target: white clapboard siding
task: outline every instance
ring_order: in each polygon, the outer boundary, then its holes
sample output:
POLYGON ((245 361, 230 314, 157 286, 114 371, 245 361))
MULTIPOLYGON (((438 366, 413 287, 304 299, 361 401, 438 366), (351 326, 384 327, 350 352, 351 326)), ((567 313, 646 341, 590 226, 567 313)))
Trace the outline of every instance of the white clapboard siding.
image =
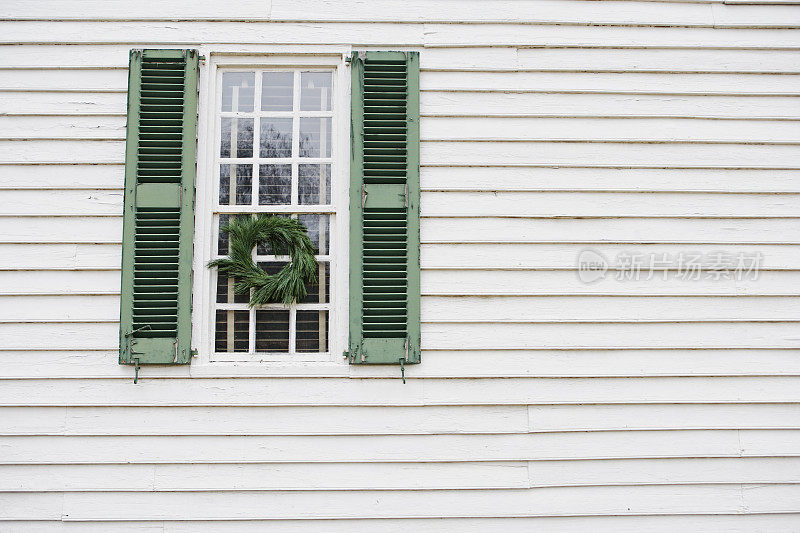
MULTIPOLYGON (((421 227, 421 239, 423 244, 445 243, 583 243, 587 244, 612 243, 637 244, 656 243, 709 244, 800 244, 800 218, 634 218, 515 218, 498 216, 481 218, 459 217, 426 217, 421 227)), ((9 240, 23 234, 23 230, 8 231, 0 218, 0 235, 9 240)), ((105 231, 95 227, 88 235, 106 235, 105 231)), ((53 239, 68 239, 54 234, 53 239)), ((19 219, 9 218, 9 225, 19 219)))
POLYGON ((451 191, 445 192, 431 191, 422 193, 421 208, 422 216, 469 216, 473 217, 492 216, 550 217, 670 217, 693 218, 720 217, 724 218, 741 217, 789 217, 796 218, 798 214, 796 194, 737 194, 684 194, 668 192, 621 193, 585 192, 579 194, 567 192, 533 192, 451 191))
POLYGON ((181 464, 71 465, 0 465, 0 490, 30 492, 51 491, 129 491, 146 490, 155 491, 228 490, 232 491, 253 490, 389 490, 483 489, 524 488, 530 487, 527 461, 505 462, 486 462, 419 463, 315 463, 207 464, 202 466, 181 464))
MULTIPOLYGON (((797 486, 751 486, 745 491, 738 485, 689 485, 685 486, 642 486, 636 503, 626 502, 622 496, 629 487, 574 487, 519 490, 421 491, 366 491, 362 494, 345 491, 312 493, 304 492, 173 492, 169 493, 135 492, 129 493, 95 492, 87 493, 73 492, 64 494, 64 499, 48 503, 54 514, 62 510, 72 519, 140 520, 144 519, 187 518, 214 520, 297 518, 346 518, 354 516, 380 518, 406 517, 523 516, 597 515, 614 514, 688 514, 708 508, 718 513, 736 513, 746 504, 750 512, 784 512, 792 508, 792 498, 800 493, 797 486), (359 504, 364 498, 377 502, 367 508, 359 504)), ((6 519, 31 519, 29 508, 33 502, 16 506, 20 495, 11 493, 0 495, 6 519)))
MULTIPOLYGON (((82 69, 78 70, 64 69, 53 69, 44 74, 39 68, 33 67, 25 69, 4 70, 0 88, 7 90, 56 90, 81 91, 92 88, 102 88, 106 90, 127 90, 128 78, 127 68, 123 69, 82 69)), ((0 26, 9 29, 19 23, 6 23, 0 22, 0 26)))
POLYGON ((9 435, 267 435, 431 434, 524 433, 529 429, 528 412, 525 406, 337 407, 288 407, 154 408, 124 407, 112 409, 100 408, 49 407, 36 409, 26 408, 1 408, 0 434, 9 435))
POLYGON ((746 457, 742 458, 721 458, 605 460, 569 461, 533 461, 528 463, 532 486, 631 484, 673 484, 742 482, 747 483, 796 483, 800 473, 800 458, 789 457, 771 458, 746 457))
POLYGON ((800 143, 800 124, 790 121, 722 120, 689 119, 678 121, 668 119, 558 118, 538 118, 488 117, 484 119, 463 117, 432 117, 422 124, 422 141, 522 141, 576 141, 589 140, 595 142, 628 141, 633 142, 650 141, 654 142, 717 143, 800 143))
MULTIPOLYGON (((800 272, 792 271, 761 271, 756 280, 749 275, 738 278, 736 274, 714 278, 715 274, 705 273, 700 275, 699 279, 672 271, 654 271, 652 278, 647 274, 633 278, 634 270, 619 270, 607 272, 605 276, 589 284, 569 267, 546 267, 542 270, 531 271, 529 265, 499 264, 495 270, 477 271, 466 265, 455 267, 443 264, 439 269, 422 272, 422 296, 516 297, 521 296, 585 296, 628 297, 632 296, 669 297, 681 296, 696 297, 714 296, 733 297, 768 296, 797 297, 799 291, 792 288, 800 272)), ((651 305, 658 305, 658 301, 650 301, 651 305)))
POLYGON ((800 404, 743 404, 737 405, 717 404, 684 406, 672 405, 623 405, 559 406, 529 406, 530 430, 536 432, 601 430, 694 429, 794 429, 800 427, 800 404))
POLYGON ((417 434, 541 433, 577 431, 712 429, 800 429, 800 404, 757 404, 633 405, 510 406, 340 407, 122 407, 8 407, 0 408, 0 435, 334 435, 417 434))
POLYGON ((752 376, 707 378, 703 377, 656 377, 552 379, 548 378, 468 379, 442 379, 408 380, 405 384, 395 375, 390 378, 343 379, 287 378, 263 381, 237 378, 143 379, 136 384, 130 379, 91 379, 83 381, 72 379, 5 379, 0 394, 0 406, 52 406, 56 405, 99 406, 150 405, 181 406, 356 405, 510 405, 533 404, 633 403, 776 403, 800 401, 799 378, 795 376, 752 376), (74 394, 77 386, 81 395, 74 394))
MULTIPOLYGON (((345 22, 312 25, 286 22, 269 27, 275 43, 296 42, 319 36, 323 31, 334 43, 343 27, 352 33, 355 44, 377 43, 381 31, 398 43, 423 43, 428 47, 473 47, 477 45, 515 47, 588 47, 643 48, 674 47, 682 49, 725 48, 742 48, 759 49, 794 48, 800 45, 800 39, 795 32, 760 29, 735 29, 692 27, 615 26, 566 25, 556 29, 545 25, 525 24, 487 24, 475 25, 427 23, 424 27, 424 33, 420 32, 420 24, 356 24, 345 22)), ((198 21, 143 22, 121 21, 112 27, 99 21, 65 21, 55 26, 44 21, 26 22, 0 21, 1 43, 122 43, 140 42, 144 28, 152 40, 167 42, 184 42, 192 40, 192 33, 207 43, 259 43, 258 39, 264 36, 264 26, 235 21, 202 22, 198 21), (36 31, 45 26, 53 30, 44 35, 36 31)))
MULTIPOLYGON (((792 16, 798 14, 798 9, 791 6, 782 6, 767 10, 754 6, 735 7, 714 5, 710 3, 684 4, 618 1, 596 6, 589 4, 581 10, 575 10, 576 2, 568 0, 541 2, 530 0, 523 2, 498 2, 496 15, 487 18, 484 3, 477 0, 459 1, 449 0, 433 4, 419 0, 412 2, 393 0, 383 0, 349 13, 341 10, 338 3, 327 0, 316 0, 300 7, 288 0, 272 0, 267 11, 258 3, 247 0, 239 0, 223 10, 213 2, 175 3, 167 10, 159 10, 161 18, 237 18, 232 16, 280 21, 291 20, 330 22, 339 20, 368 22, 385 21, 405 21, 488 22, 492 20, 506 22, 547 23, 562 22, 594 24, 705 26, 744 26, 787 27, 792 16), (185 11, 190 11, 194 16, 186 16, 185 11)), ((126 3, 117 0, 101 5, 90 1, 79 4, 68 14, 60 14, 59 19, 158 19, 153 13, 153 2, 144 2, 133 8, 126 3)), ((41 1, 34 11, 23 1, 17 0, 9 3, 1 15, 8 18, 49 18, 63 6, 72 4, 57 0, 41 1)))
POLYGON ((698 457, 757 457, 766 455, 797 456, 800 430, 680 430, 679 431, 577 432, 485 435, 283 436, 22 436, 0 437, 0 445, 4 451, 0 464, 208 463, 358 462, 437 462, 596 459, 617 458, 698 457), (179 457, 173 453, 176 446, 183 451, 179 457))
MULTIPOLYGON (((0 531, 44 533, 220 533, 254 531, 325 533, 575 532, 796 532, 800 523, 800 254, 800 67, 800 6, 784 2, 507 0, 387 0, 356 2, 269 0, 142 2, 83 0, 7 0, 0 8, 0 531), (396 366, 350 366, 340 360, 207 363, 209 346, 189 366, 143 366, 134 385, 134 368, 118 364, 120 264, 128 64, 130 48, 201 48, 203 75, 213 54, 291 54, 297 65, 316 65, 314 53, 336 60, 352 50, 418 50, 421 63, 421 262, 422 364, 405 367, 405 385, 396 366), (758 257, 759 273, 685 275, 676 261, 700 253, 709 266, 718 257, 758 257), (627 253, 669 262, 632 280, 619 266, 627 253), (579 255, 587 250, 609 263, 604 275, 589 283, 579 277, 579 255)), ((201 127, 198 144, 201 161, 212 144, 201 127)), ((212 179, 204 164, 197 183, 212 179)))
POLYGON ((740 533, 744 530, 792 532, 800 515, 791 513, 771 514, 705 514, 644 516, 640 515, 553 517, 462 518, 368 519, 264 520, 210 521, 187 520, 183 521, 90 522, 48 521, 6 521, 8 527, 35 533, 66 533, 71 532, 92 533, 128 533, 135 532, 162 533, 242 533, 264 528, 283 533, 361 533, 379 531, 387 533, 406 533, 409 529, 422 533, 448 533, 453 530, 471 532, 502 531, 506 533, 527 533, 532 530, 543 529, 553 533, 568 533, 600 527, 619 533, 635 533, 645 530, 651 533, 671 533, 675 531, 710 530, 721 533, 740 533))
POLYGON ((73 116, 34 116, 30 115, 16 116, 0 116, 0 138, 7 139, 84 139, 125 140, 125 116, 88 116, 77 114, 73 116))
MULTIPOLYGON (((428 89, 451 90, 468 89, 518 90, 607 91, 632 91, 666 93, 761 94, 796 94, 800 88, 799 75, 783 74, 732 74, 728 73, 694 74, 620 72, 614 73, 580 72, 492 71, 490 64, 482 70, 448 71, 425 70, 421 74, 421 85, 428 89)), ((37 86, 24 75, 25 71, 10 71, 3 75, 10 81, 5 82, 5 86, 37 86)), ((55 77, 52 83, 56 84, 61 78, 55 77)), ((498 35, 506 35, 506 32, 492 32, 498 35)), ((124 87, 124 82, 119 82, 115 86, 124 87)), ((737 39, 741 37, 741 32, 737 31, 737 39)), ((767 32, 770 36, 776 32, 767 32)), ((99 86, 93 83, 91 87, 99 86)))
MULTIPOLYGON (((793 349, 715 349, 691 350, 673 349, 631 350, 608 349, 578 350, 527 349, 517 350, 423 350, 424 363, 404 369, 408 378, 413 378, 561 377, 682 376, 800 376, 800 360, 793 349)), ((134 369, 115 364, 118 358, 118 350, 0 350, 0 379, 117 378, 132 379, 134 369)), ((397 368, 380 366, 354 369, 337 364, 275 363, 268 366, 246 366, 221 365, 210 368, 200 365, 189 367, 156 367, 139 370, 143 378, 210 377, 290 378, 314 376, 320 377, 399 378, 397 368)))
MULTIPOLYGON (((489 166, 483 165, 470 167, 434 166, 424 166, 421 170, 421 184, 424 191, 552 191, 619 191, 642 192, 652 191, 675 192, 759 192, 770 193, 797 192, 800 179, 800 171, 758 168, 739 169, 689 168, 636 168, 563 166, 557 167, 530 165, 489 166)), ((474 224, 481 224, 485 219, 472 219, 474 224)))
POLYGON ((727 118, 798 119, 797 96, 779 96, 697 95, 681 94, 677 95, 606 93, 507 92, 465 92, 432 90, 421 94, 421 113, 426 116, 500 116, 529 115, 533 116, 624 117, 727 118))
POLYGON ((48 216, 14 216, 0 217, 0 243, 31 243, 35 242, 62 243, 108 243, 121 244, 122 218, 113 216, 94 216, 62 217, 59 224, 54 225, 48 216))
POLYGON ((120 270, 42 270, 36 271, 10 270, 0 272, 0 295, 26 296, 31 295, 68 295, 72 294, 91 295, 120 295, 120 270))
POLYGON ((52 189, 56 190, 71 189, 108 189, 119 190, 123 189, 124 167, 121 161, 114 165, 90 163, 81 165, 67 164, 56 165, 0 164, 0 189, 28 189, 45 190, 52 189))
MULTIPOLYGON (((651 322, 656 321, 714 321, 779 320, 800 312, 800 303, 795 298, 759 296, 740 298, 705 296, 661 296, 656 307, 650 297, 620 296, 613 298, 598 296, 516 296, 494 297, 473 296, 459 297, 423 297, 422 302, 422 322, 482 322, 487 323, 609 321, 651 322)), ((71 301, 64 298, 63 302, 52 297, 43 297, 55 307, 61 309, 70 306, 71 301)))

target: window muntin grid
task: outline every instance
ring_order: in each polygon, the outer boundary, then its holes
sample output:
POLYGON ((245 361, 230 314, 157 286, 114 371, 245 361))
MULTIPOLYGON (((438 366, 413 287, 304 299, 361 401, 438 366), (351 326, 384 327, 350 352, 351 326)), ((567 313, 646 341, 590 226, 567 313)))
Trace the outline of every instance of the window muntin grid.
MULTIPOLYGON (((219 74, 215 158, 214 258, 227 256, 227 237, 218 230, 230 217, 265 213, 298 218, 306 225, 317 250, 320 282, 309 288, 309 295, 302 301, 287 308, 278 303, 249 309, 247 295, 234 295, 231 281, 214 271, 213 282, 215 290, 212 332, 215 353, 294 355, 325 354, 329 349, 332 272, 334 264, 331 248, 331 230, 335 211, 331 203, 331 178, 334 174, 334 147, 333 70, 329 69, 241 69, 221 70, 219 74)), ((259 245, 254 252, 254 260, 268 272, 281 267, 289 258, 259 245)))

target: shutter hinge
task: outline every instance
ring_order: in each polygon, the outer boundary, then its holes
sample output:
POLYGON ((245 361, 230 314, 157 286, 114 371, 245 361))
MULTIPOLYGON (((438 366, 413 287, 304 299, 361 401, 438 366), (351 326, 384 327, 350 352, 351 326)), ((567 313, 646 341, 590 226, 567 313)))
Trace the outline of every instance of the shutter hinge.
POLYGON ((408 185, 406 182, 404 189, 404 207, 408 208, 409 204, 408 197, 408 185))
POLYGON ((365 184, 362 184, 362 193, 361 206, 363 210, 365 207, 366 202, 368 194, 367 190, 366 189, 365 184))

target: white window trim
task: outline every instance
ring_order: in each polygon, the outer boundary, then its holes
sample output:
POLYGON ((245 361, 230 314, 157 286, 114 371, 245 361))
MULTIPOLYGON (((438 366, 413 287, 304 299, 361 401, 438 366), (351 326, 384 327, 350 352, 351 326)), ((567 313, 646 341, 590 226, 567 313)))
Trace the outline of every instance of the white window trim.
POLYGON ((267 47, 245 47, 234 52, 208 48, 199 50, 205 61, 201 62, 199 87, 198 151, 195 208, 195 225, 193 266, 192 345, 198 351, 192 367, 214 366, 250 367, 288 371, 293 367, 339 367, 348 366, 342 355, 347 346, 349 298, 349 246, 350 104, 350 73, 345 61, 351 47, 267 47), (243 354, 239 357, 220 360, 214 355, 214 339, 215 273, 205 266, 214 251, 217 236, 212 214, 217 193, 215 172, 217 105, 217 79, 219 68, 249 68, 279 67, 292 68, 329 68, 334 70, 334 137, 333 156, 336 164, 332 170, 331 209, 332 217, 330 236, 332 244, 331 303, 329 322, 329 351, 325 354, 295 354, 289 360, 286 355, 265 353, 243 354))

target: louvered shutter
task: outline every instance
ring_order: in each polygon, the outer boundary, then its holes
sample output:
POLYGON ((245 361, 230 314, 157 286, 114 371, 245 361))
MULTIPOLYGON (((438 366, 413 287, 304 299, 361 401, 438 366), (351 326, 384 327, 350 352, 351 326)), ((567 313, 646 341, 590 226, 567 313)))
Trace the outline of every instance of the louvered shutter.
POLYGON ((149 50, 131 50, 129 76, 125 181, 120 330, 120 364, 186 364, 191 360, 191 293, 196 145, 198 50, 149 50))
POLYGON ((352 55, 352 125, 350 220, 350 323, 348 355, 352 364, 392 364, 420 362, 419 185, 419 56, 417 52, 360 52, 352 55))

